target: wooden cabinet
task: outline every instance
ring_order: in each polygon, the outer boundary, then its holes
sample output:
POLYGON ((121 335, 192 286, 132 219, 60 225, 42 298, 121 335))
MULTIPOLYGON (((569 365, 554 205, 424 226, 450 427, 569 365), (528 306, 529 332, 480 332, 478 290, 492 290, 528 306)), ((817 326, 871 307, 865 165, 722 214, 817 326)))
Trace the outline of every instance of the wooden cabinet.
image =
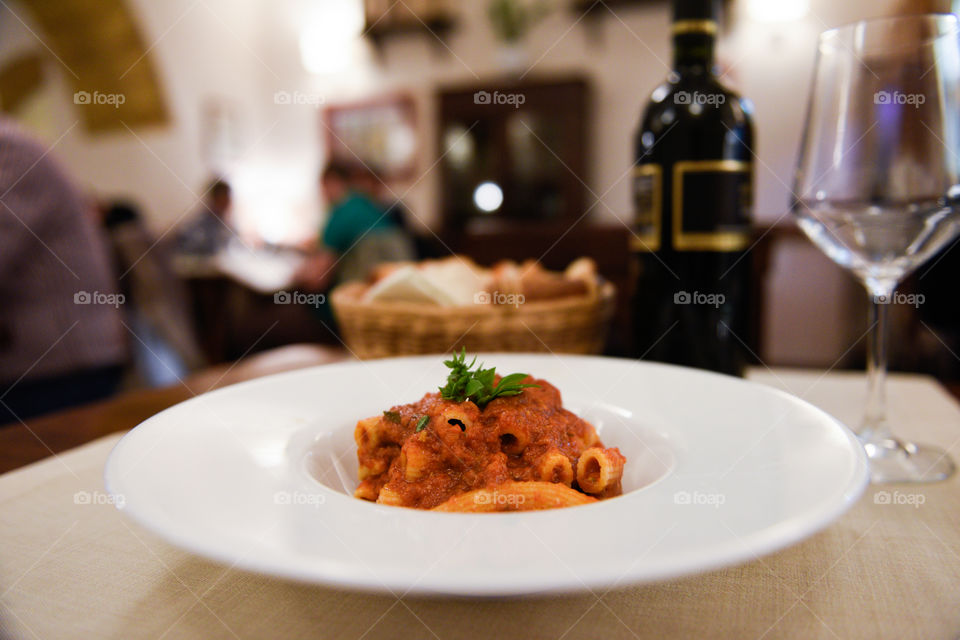
POLYGON ((583 216, 587 206, 587 185, 590 181, 587 147, 590 99, 589 83, 578 75, 550 79, 522 80, 504 78, 475 85, 444 88, 438 92, 438 152, 441 179, 440 196, 442 224, 445 233, 454 235, 464 231, 475 221, 508 221, 569 223, 583 216), (480 200, 483 188, 500 198, 480 200))

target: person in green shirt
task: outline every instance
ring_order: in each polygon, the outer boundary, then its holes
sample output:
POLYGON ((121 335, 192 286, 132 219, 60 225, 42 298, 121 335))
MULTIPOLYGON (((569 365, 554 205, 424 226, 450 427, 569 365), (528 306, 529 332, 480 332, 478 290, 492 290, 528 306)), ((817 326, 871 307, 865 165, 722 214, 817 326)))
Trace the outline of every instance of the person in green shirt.
POLYGON ((351 167, 332 161, 321 174, 321 187, 329 208, 327 219, 320 235, 321 245, 317 254, 307 260, 298 277, 301 284, 314 291, 324 290, 333 285, 349 281, 365 279, 373 267, 384 262, 415 260, 412 240, 371 196, 353 185, 351 167))
POLYGON ((321 180, 323 192, 330 206, 329 216, 322 232, 322 242, 325 247, 342 255, 346 254, 368 235, 390 230, 396 228, 381 208, 365 193, 351 187, 350 176, 345 167, 332 163, 324 170, 321 180))

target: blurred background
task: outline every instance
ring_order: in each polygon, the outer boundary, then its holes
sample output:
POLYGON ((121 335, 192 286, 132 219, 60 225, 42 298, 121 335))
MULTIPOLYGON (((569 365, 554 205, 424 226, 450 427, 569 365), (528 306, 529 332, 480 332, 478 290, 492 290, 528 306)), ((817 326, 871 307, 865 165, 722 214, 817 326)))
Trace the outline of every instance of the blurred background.
MULTIPOLYGON (((632 135, 651 91, 670 71, 670 4, 659 0, 166 0, 9 0, 0 6, 0 104, 2 108, 0 266, 0 387, 42 395, 44 380, 70 381, 84 400, 120 389, 171 384, 194 371, 288 344, 343 345, 329 306, 290 291, 327 291, 329 265, 311 254, 329 218, 332 191, 346 184, 367 194, 405 238, 399 257, 433 258, 463 253, 482 265, 533 258, 558 271, 582 255, 594 259, 598 272, 617 287, 617 304, 604 352, 630 356, 632 135), (58 285, 74 295, 51 305, 38 292, 58 285), (83 210, 84 222, 44 214, 65 209, 83 210), (27 316, 11 320, 12 306, 32 297, 27 316)), ((750 339, 754 360, 769 366, 861 367, 867 308, 857 283, 797 232, 788 214, 791 184, 818 34, 828 28, 868 17, 953 9, 949 2, 889 0, 730 0, 725 3, 717 58, 723 82, 751 99, 755 108, 756 146, 754 215, 759 241, 752 253, 755 327, 750 339)), ((960 378, 952 300, 929 294, 955 271, 949 252, 925 266, 902 288, 932 303, 895 305, 891 367, 932 373, 948 382, 960 378)))

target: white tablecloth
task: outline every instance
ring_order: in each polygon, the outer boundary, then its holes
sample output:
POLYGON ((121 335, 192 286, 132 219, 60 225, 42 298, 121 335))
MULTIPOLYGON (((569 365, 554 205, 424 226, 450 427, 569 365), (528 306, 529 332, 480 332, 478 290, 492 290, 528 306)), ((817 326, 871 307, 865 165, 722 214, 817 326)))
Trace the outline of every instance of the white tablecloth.
MULTIPOLYGON (((960 633, 960 476, 936 485, 871 487, 850 512, 819 534, 791 548, 746 565, 659 584, 577 596, 494 600, 397 598, 361 594, 276 580, 215 564, 175 549, 125 519, 105 502, 101 475, 105 460, 118 435, 98 441, 0 477, 0 638, 368 638, 668 638, 882 638, 955 639, 960 633), (913 496, 912 504, 876 504, 878 490, 913 496)), ((933 379, 916 376, 893 376, 890 387, 891 416, 902 435, 949 448, 955 460, 960 458, 960 408, 933 379)), ((857 423, 865 395, 863 375, 756 369, 750 377, 801 395, 849 424, 857 423)))

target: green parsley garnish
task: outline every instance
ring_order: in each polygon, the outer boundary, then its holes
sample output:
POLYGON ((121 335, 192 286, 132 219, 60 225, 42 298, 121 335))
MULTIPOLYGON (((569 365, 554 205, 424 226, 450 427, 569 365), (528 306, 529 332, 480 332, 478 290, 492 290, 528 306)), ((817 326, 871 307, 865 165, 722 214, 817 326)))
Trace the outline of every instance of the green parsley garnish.
POLYGON ((415 432, 419 432, 425 428, 429 422, 430 417, 425 415, 420 417, 417 422, 415 432))
POLYGON ((383 411, 383 416, 389 421, 398 424, 401 422, 401 416, 399 412, 393 411, 383 411))
POLYGON ((475 371, 471 371, 476 361, 476 356, 468 366, 465 361, 466 355, 464 347, 459 355, 455 353, 452 359, 443 362, 451 370, 448 376, 446 385, 440 388, 442 398, 458 402, 470 399, 482 410, 490 401, 497 397, 518 395, 526 388, 540 386, 533 384, 522 384, 522 380, 528 376, 524 373, 516 373, 505 376, 494 386, 495 366, 484 370, 482 362, 475 371))

